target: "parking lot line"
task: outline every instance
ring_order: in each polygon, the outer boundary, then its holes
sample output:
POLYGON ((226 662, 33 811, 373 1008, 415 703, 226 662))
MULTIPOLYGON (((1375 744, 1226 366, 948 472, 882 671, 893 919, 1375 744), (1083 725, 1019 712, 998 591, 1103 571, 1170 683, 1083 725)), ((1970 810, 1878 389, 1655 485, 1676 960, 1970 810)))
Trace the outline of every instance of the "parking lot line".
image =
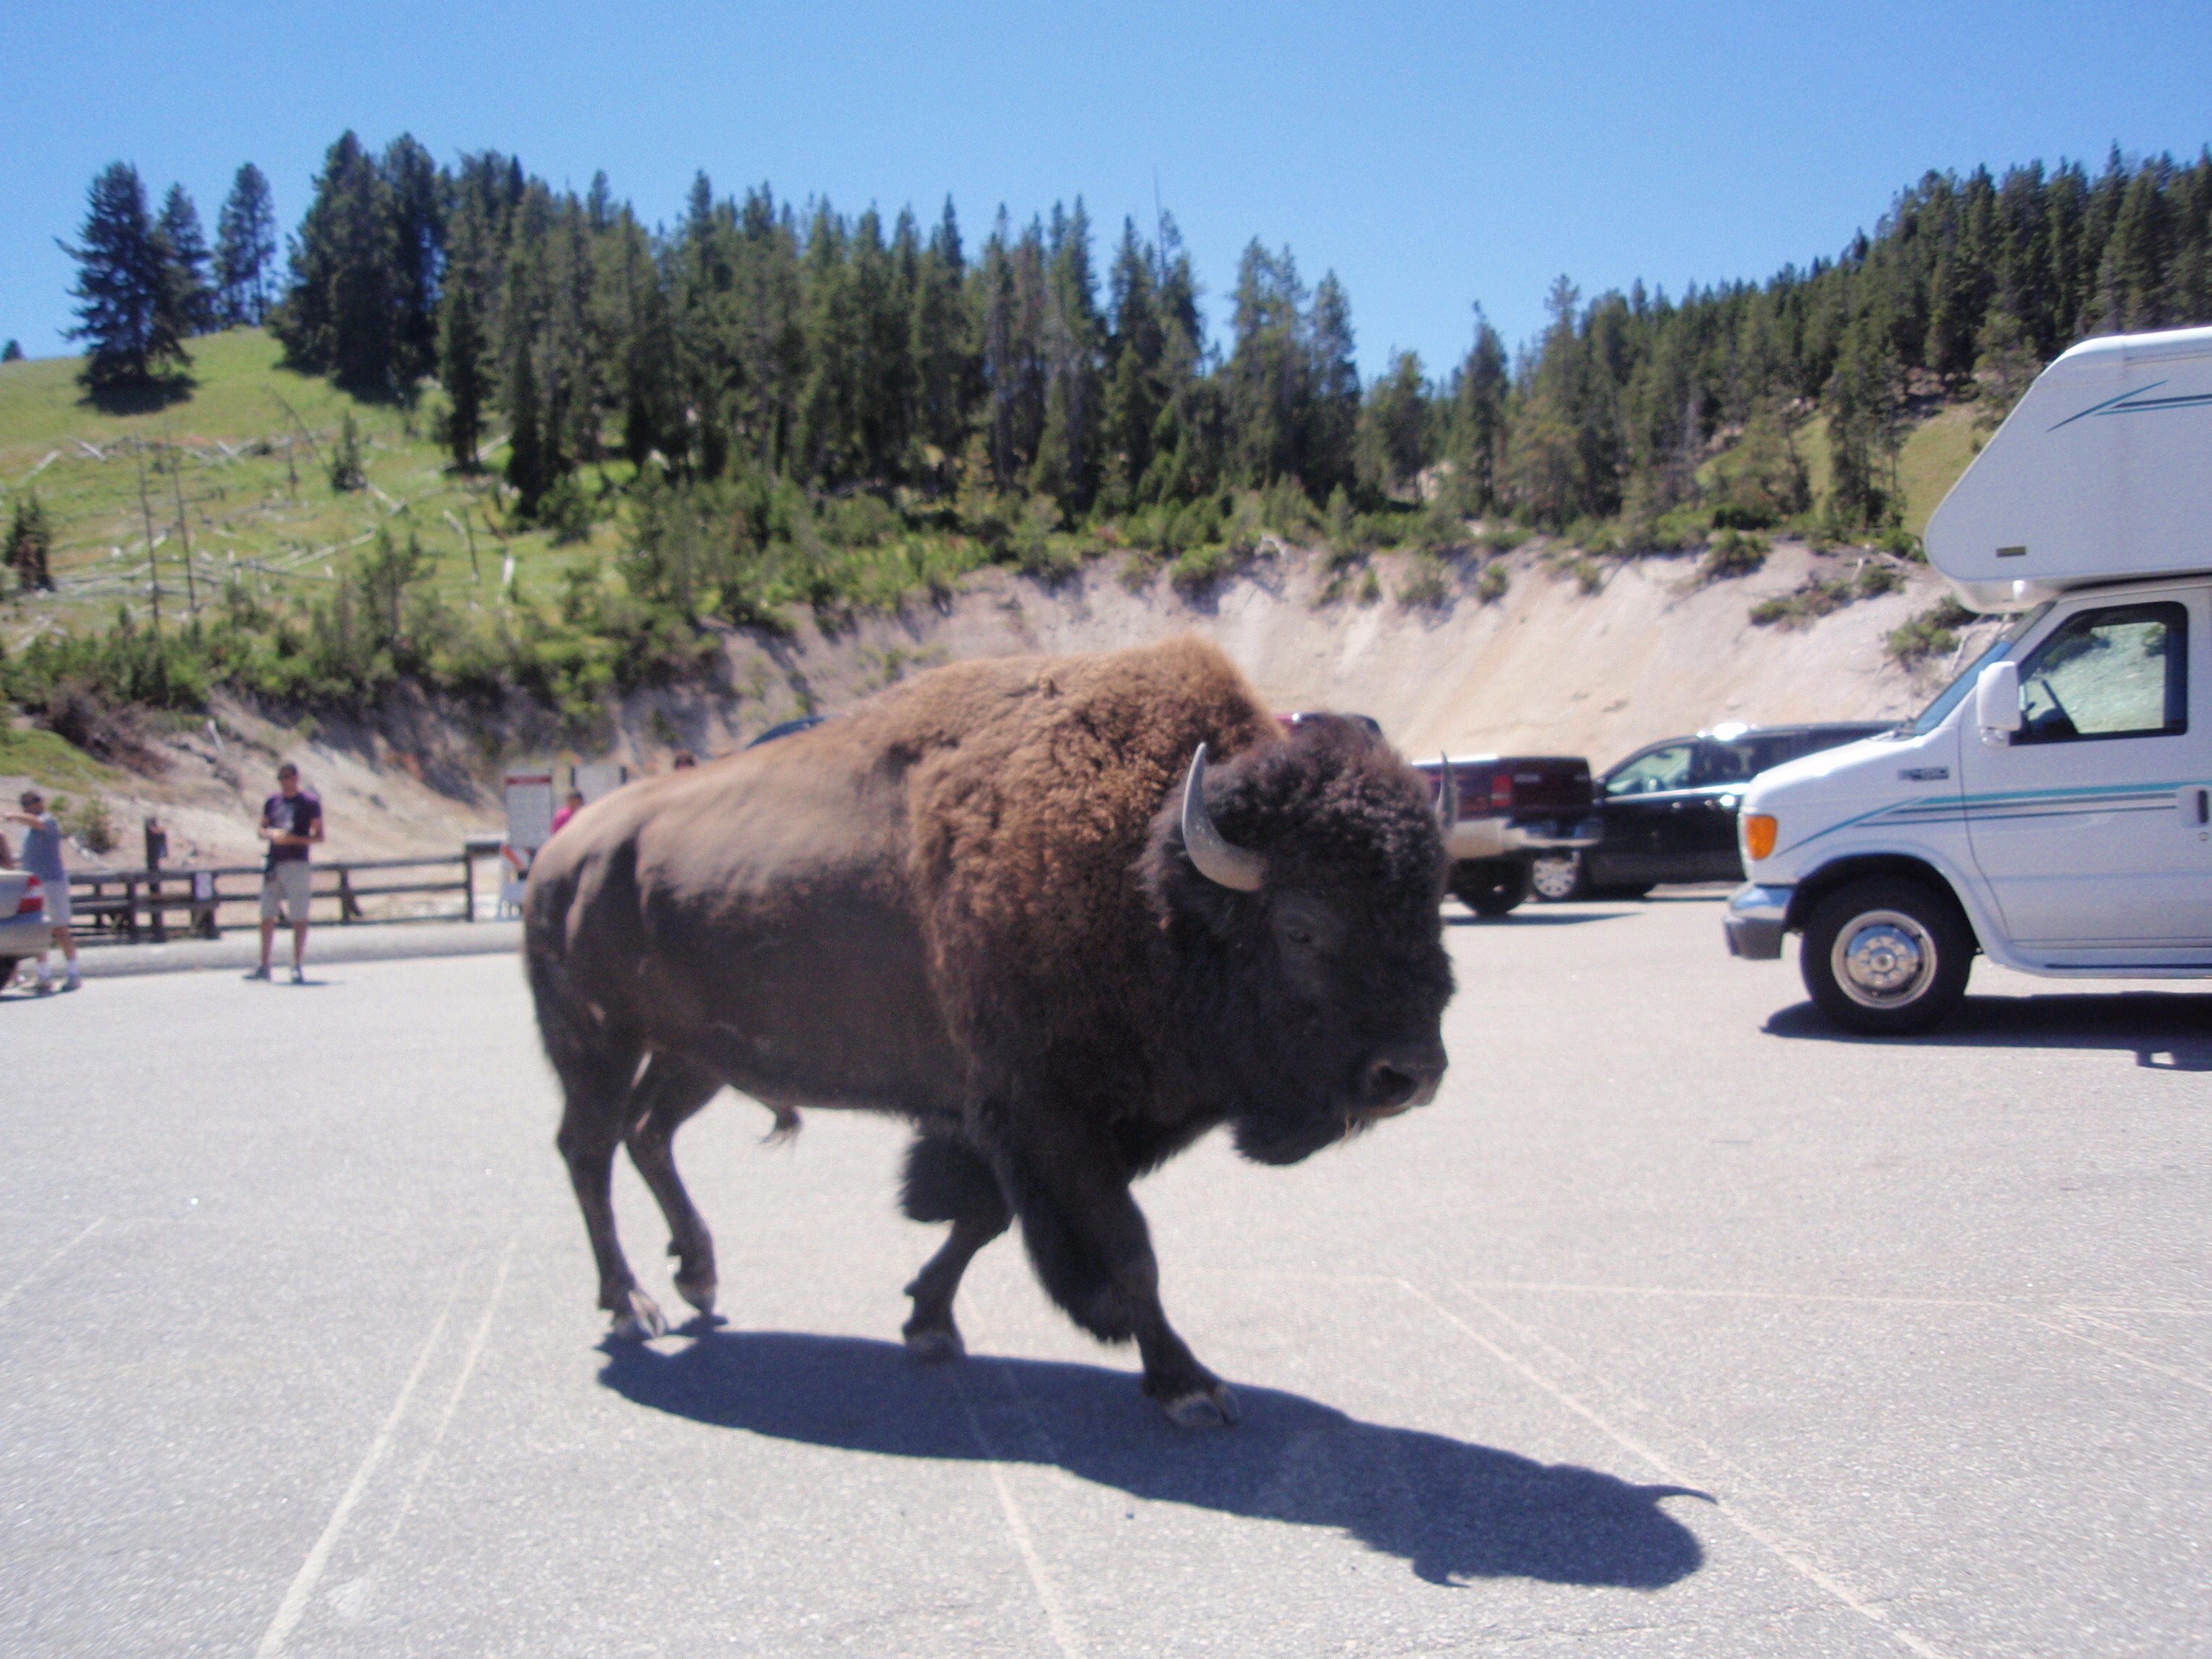
POLYGON ((487 1344, 494 1316, 504 1293, 512 1262, 519 1245, 522 1229, 516 1228, 501 1257, 494 1283, 483 1313, 465 1351, 463 1361, 428 1445, 416 1464, 384 1539, 387 1546, 393 1540, 413 1506, 422 1482, 436 1456, 487 1344))
MULTIPOLYGON (((2203 1392, 2212 1392, 2212 1384, 2203 1378, 2139 1354, 2091 1335, 2031 1313, 2021 1311, 2019 1316, 2036 1324, 2203 1392)), ((2109 1329, 2118 1329, 2084 1309, 2067 1304, 2057 1310, 2109 1329)))
MULTIPOLYGON (((984 1457, 1005 1520, 1040 1602, 1056 1644, 1064 1659, 1082 1659, 1082 1646, 1064 1610, 1007 1477, 1006 1463, 983 1427, 963 1378, 957 1369, 952 1380, 970 1431, 984 1457)), ((958 1303, 962 1314, 988 1347, 995 1348, 989 1326, 972 1297, 963 1291, 958 1303)), ((1026 1398, 1001 1366, 991 1366, 1012 1393, 1034 1430, 1045 1439, 1056 1463, 1059 1456, 1026 1398)))
POLYGON ((81 1244, 102 1225, 106 1217, 96 1218, 75 1237, 48 1257, 29 1273, 0 1296, 0 1310, 4 1310, 18 1294, 81 1244))
MULTIPOLYGON (((1411 1281, 1400 1278, 1396 1284, 1492 1356, 1678 1486, 1691 1486, 1691 1478, 1661 1453, 1630 1434, 1523 1357, 1492 1340, 1411 1281)), ((1948 1659, 1942 1652, 1893 1622, 1887 1612, 1856 1593, 1839 1578, 1819 1566, 1802 1553, 1758 1525, 1721 1497, 1698 1492, 1748 1539, 1796 1573, 1874 1625, 1880 1632, 1923 1659, 1948 1659)), ((1502 1322, 1513 1322, 1476 1296, 1469 1298, 1502 1322)))
POLYGON ((298 1571, 257 1649, 257 1659, 274 1659, 301 1619, 349 1517, 388 1450, 430 1358, 442 1336, 462 1282, 465 1264, 456 1271, 449 1291, 388 1416, 370 1444, 323 1531, 298 1571))

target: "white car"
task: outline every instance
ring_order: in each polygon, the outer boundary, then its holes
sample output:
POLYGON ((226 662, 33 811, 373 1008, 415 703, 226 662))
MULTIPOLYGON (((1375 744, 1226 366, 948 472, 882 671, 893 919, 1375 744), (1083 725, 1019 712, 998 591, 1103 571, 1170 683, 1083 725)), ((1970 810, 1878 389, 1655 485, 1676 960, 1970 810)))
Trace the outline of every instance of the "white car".
POLYGON ((21 869, 0 869, 0 989, 10 982, 20 959, 35 957, 52 944, 52 933, 45 921, 43 886, 38 877, 21 869))

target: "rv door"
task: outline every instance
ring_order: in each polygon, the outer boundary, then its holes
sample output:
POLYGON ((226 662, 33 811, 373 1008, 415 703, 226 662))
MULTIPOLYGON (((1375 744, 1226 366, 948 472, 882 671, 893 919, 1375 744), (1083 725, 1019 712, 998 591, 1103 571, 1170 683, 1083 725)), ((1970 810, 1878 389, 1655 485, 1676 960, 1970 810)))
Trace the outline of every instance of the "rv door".
POLYGON ((2208 591, 2194 586, 2062 603, 2017 652, 2021 722, 2006 744, 1961 744, 1961 775, 1970 843, 2014 945, 2063 951, 2212 945, 2212 846, 2176 807, 2191 785, 2212 775, 2212 700, 2207 694, 2208 591))

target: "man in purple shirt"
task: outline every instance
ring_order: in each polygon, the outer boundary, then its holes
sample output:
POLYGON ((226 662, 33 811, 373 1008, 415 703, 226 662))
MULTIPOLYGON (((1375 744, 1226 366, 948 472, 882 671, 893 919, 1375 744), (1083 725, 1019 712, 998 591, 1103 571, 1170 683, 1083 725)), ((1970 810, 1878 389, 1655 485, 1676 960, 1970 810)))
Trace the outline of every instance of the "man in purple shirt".
POLYGON ((265 800, 258 832, 269 847, 260 899, 260 963, 248 980, 270 981, 273 938, 280 913, 291 926, 294 938, 292 983, 304 984, 303 962, 311 895, 310 845, 325 840, 322 809, 317 797, 301 788, 296 767, 288 761, 277 771, 278 793, 265 800))

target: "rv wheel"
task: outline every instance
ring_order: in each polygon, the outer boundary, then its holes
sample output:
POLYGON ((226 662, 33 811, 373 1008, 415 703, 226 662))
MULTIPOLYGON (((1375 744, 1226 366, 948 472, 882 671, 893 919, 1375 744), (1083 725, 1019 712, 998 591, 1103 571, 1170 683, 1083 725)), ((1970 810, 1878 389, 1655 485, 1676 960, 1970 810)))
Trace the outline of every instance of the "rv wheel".
POLYGON ((1824 899, 1805 927, 1800 960, 1802 975, 1812 1000, 1835 1024, 1864 1035, 1903 1035, 1924 1030, 1954 1010, 1964 996, 1974 947, 1972 932, 1948 898, 1912 881, 1879 878, 1853 883, 1824 899))

